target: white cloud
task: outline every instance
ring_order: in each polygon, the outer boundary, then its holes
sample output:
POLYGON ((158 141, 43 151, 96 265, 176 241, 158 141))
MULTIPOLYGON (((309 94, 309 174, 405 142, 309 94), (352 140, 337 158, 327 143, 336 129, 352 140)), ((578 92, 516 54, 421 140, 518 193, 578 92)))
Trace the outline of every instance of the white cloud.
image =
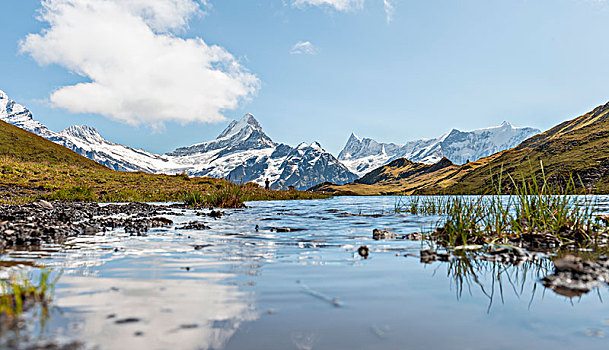
POLYGON ((293 5, 297 7, 303 7, 307 5, 314 6, 326 6, 333 7, 339 11, 348 11, 362 8, 365 0, 294 0, 293 5))
POLYGON ((386 16, 387 23, 389 23, 393 20, 393 16, 395 12, 395 5, 394 1, 396 0, 383 0, 384 8, 386 16))
POLYGON ((317 54, 319 50, 310 42, 308 41, 300 41, 293 46, 290 51, 290 54, 304 54, 313 55, 317 54))
POLYGON ((62 87, 52 93, 50 99, 52 104, 74 113, 97 113, 132 125, 145 124, 160 127, 165 121, 190 122, 218 122, 224 120, 223 111, 236 108, 241 101, 254 95, 259 87, 259 80, 222 47, 208 44, 201 38, 185 39, 178 37, 176 33, 187 28, 190 18, 201 13, 206 1, 184 0, 43 0, 40 20, 50 26, 38 34, 29 34, 21 44, 21 51, 29 54, 40 64, 58 64, 90 80, 90 82, 62 87))
MULTIPOLYGON (((339 11, 349 11, 362 9, 364 5, 366 0, 293 0, 293 6, 300 8, 303 8, 308 5, 309 6, 330 7, 335 9, 339 11)), ((395 12, 395 6, 396 0, 383 0, 383 4, 387 22, 389 23, 393 20, 393 16, 395 12)))

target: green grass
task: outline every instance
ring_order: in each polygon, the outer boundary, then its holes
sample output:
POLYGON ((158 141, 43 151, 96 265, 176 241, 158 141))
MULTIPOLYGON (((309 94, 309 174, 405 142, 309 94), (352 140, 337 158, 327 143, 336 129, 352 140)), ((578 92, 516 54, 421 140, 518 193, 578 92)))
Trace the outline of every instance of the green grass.
POLYGON ((193 204, 218 207, 234 207, 241 206, 243 201, 259 200, 327 198, 329 196, 299 191, 267 191, 254 184, 237 185, 222 179, 191 177, 185 174, 171 175, 157 175, 140 172, 124 172, 114 171, 82 156, 66 148, 14 126, 0 121, 0 204, 21 204, 39 199, 86 202, 177 202, 186 201, 193 204))
POLYGON ((431 235, 447 246, 456 246, 468 244, 501 243, 522 239, 525 235, 550 234, 564 244, 586 244, 595 243, 600 234, 607 232, 608 228, 606 224, 598 219, 594 210, 595 206, 590 197, 570 195, 578 192, 573 178, 566 182, 566 186, 550 186, 542 172, 542 178, 538 179, 534 173, 528 178, 517 182, 511 176, 507 175, 513 195, 501 197, 502 182, 500 174, 494 184, 497 192, 493 195, 467 196, 440 196, 422 197, 416 196, 400 199, 395 206, 395 212, 406 212, 416 215, 441 215, 444 219, 431 235))
POLYGON ((253 183, 248 183, 243 185, 239 185, 228 182, 216 186, 214 191, 209 192, 191 191, 184 193, 183 202, 189 206, 196 207, 205 206, 221 208, 239 208, 244 206, 244 202, 249 201, 272 200, 290 200, 327 198, 329 195, 322 195, 315 193, 299 191, 282 191, 266 190, 253 183))
POLYGON ((33 279, 22 274, 15 273, 10 276, 9 279, 0 281, 0 313, 10 317, 17 317, 30 306, 38 303, 44 306, 51 300, 55 285, 59 276, 54 280, 50 280, 51 269, 42 269, 36 284, 33 279))

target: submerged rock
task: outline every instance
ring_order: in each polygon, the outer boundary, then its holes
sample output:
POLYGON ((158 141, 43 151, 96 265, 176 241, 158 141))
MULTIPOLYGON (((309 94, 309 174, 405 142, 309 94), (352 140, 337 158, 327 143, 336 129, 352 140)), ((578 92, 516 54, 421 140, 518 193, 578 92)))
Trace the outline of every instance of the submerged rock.
POLYGON ((360 246, 358 250, 358 254, 366 260, 369 254, 369 248, 366 246, 360 246))
POLYGON ((415 241, 421 241, 425 239, 425 237, 422 233, 416 232, 415 233, 407 234, 404 237, 405 239, 415 241))
POLYGON ((373 238, 374 240, 391 239, 397 239, 398 235, 395 233, 391 232, 387 230, 374 229, 373 232, 373 238))
POLYGON ((282 233, 293 232, 303 231, 306 229, 299 228, 281 227, 271 227, 270 230, 272 232, 282 233))
POLYGON ((194 221, 178 227, 175 229, 184 230, 205 230, 210 229, 210 227, 205 225, 203 222, 200 222, 194 221))
POLYGON ((49 202, 41 200, 36 202, 24 205, 0 205, 0 248, 38 246, 44 243, 60 243, 71 237, 79 235, 94 235, 100 232, 104 232, 108 229, 115 229, 123 227, 127 233, 134 235, 143 235, 151 228, 170 226, 173 221, 159 215, 173 213, 166 207, 140 203, 100 205, 96 203, 81 203, 49 202))

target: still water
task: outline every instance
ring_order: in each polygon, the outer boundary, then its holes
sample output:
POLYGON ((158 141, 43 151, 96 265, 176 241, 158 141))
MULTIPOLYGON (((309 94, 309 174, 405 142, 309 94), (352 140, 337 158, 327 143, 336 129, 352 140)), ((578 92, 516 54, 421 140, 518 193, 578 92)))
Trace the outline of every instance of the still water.
POLYGON ((1 256, 4 265, 48 266, 61 273, 48 319, 33 323, 30 330, 34 338, 59 342, 81 341, 85 348, 116 349, 510 349, 518 348, 587 349, 607 349, 609 330, 609 292, 604 286, 576 298, 567 298, 544 288, 539 279, 552 272, 554 265, 548 260, 514 266, 466 259, 422 264, 417 256, 428 243, 400 240, 372 240, 372 229, 379 228, 402 234, 429 231, 442 218, 393 213, 396 197, 343 197, 325 200, 247 203, 248 209, 227 210, 221 219, 197 216, 190 210, 174 209, 174 227, 150 230, 146 237, 131 237, 120 230, 74 239, 61 246, 47 246, 36 252, 11 252, 1 256), (205 230, 181 230, 174 228, 191 221, 202 221, 212 228, 205 230), (356 251, 362 244, 370 247, 370 255, 365 260, 356 251), (276 232, 278 228, 290 228, 292 232, 276 232))

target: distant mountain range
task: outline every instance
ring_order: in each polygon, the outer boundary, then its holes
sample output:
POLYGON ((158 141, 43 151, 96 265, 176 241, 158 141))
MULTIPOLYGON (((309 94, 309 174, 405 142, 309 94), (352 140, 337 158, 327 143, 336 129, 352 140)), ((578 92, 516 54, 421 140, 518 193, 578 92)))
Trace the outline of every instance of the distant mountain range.
POLYGON ((287 188, 292 185, 297 189, 306 189, 320 182, 346 183, 356 180, 358 176, 351 172, 331 154, 327 152, 315 141, 311 145, 302 142, 296 149, 288 145, 275 143, 264 132, 261 126, 251 114, 247 114, 240 121, 234 121, 214 140, 179 149, 164 155, 155 154, 108 141, 99 134, 96 129, 88 126, 72 126, 60 132, 53 132, 41 123, 33 119, 31 112, 25 107, 10 100, 4 92, 0 91, 0 119, 48 139, 112 169, 123 171, 140 171, 171 174, 184 173, 193 176, 207 176, 219 178, 228 178, 237 182, 255 182, 262 185, 268 178, 272 188, 287 188))
POLYGON ((462 164, 488 156, 497 152, 515 147, 524 140, 540 132, 540 130, 527 127, 515 127, 506 121, 499 126, 469 131, 462 131, 455 129, 438 138, 430 139, 423 139, 412 141, 399 145, 392 143, 381 143, 369 138, 361 138, 353 133, 350 137, 345 147, 337 158, 357 175, 361 176, 377 168, 400 158, 405 158, 413 162, 428 164, 438 163, 443 158, 447 158, 455 164, 462 164))
POLYGON ((352 183, 341 185, 326 183, 315 186, 312 190, 353 195, 403 194, 471 194, 494 193, 502 177, 502 194, 514 189, 514 182, 519 185, 524 180, 530 183, 536 180, 539 185, 546 181, 549 186, 556 186, 566 189, 569 185, 590 193, 607 193, 609 186, 609 102, 577 118, 563 122, 549 130, 526 139, 517 146, 462 165, 453 164, 449 159, 445 158, 434 164, 416 163, 403 158, 397 159, 388 164, 378 168, 352 183))
POLYGON ((238 121, 232 121, 224 131, 214 140, 184 147, 163 155, 148 152, 108 141, 95 129, 86 125, 69 127, 59 132, 52 131, 35 119, 27 108, 10 99, 4 92, 0 91, 0 119, 48 139, 112 169, 122 171, 139 171, 170 174, 185 173, 192 176, 206 176, 230 179, 237 182, 256 182, 262 186, 268 178, 273 189, 293 187, 297 189, 306 189, 319 183, 326 182, 341 184, 352 182, 367 173, 396 159, 404 157, 415 162, 434 163, 445 157, 459 165, 515 146, 528 137, 540 131, 532 128, 516 128, 505 122, 501 126, 464 132, 455 129, 439 138, 411 141, 401 145, 390 143, 380 143, 368 138, 361 139, 353 133, 337 158, 325 150, 316 141, 311 144, 302 143, 296 147, 274 142, 263 130, 259 123, 251 114, 247 114, 238 121))

